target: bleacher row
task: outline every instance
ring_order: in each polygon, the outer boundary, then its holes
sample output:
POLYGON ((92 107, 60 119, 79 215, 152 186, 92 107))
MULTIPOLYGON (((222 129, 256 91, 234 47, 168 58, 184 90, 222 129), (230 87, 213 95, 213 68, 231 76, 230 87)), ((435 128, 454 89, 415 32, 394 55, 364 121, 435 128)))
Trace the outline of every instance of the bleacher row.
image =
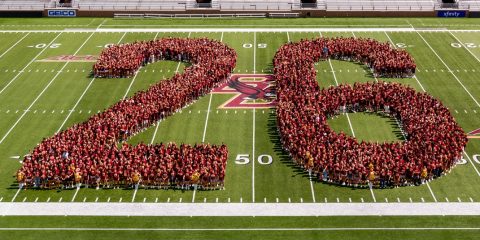
MULTIPOLYGON (((182 0, 178 1, 166 0, 72 0, 71 4, 64 5, 58 0, 0 0, 0 10, 43 10, 47 8, 51 8, 65 6, 76 8, 80 10, 97 11, 148 11, 152 10, 159 11, 181 11, 206 8, 224 11, 283 11, 303 9, 309 8, 313 9, 331 11, 432 11, 442 7, 441 0, 324 0, 310 1, 311 3, 303 3, 299 0, 212 0, 211 3, 199 3, 195 0, 182 0)), ((468 10, 480 10, 480 0, 460 0, 453 7, 468 10)))

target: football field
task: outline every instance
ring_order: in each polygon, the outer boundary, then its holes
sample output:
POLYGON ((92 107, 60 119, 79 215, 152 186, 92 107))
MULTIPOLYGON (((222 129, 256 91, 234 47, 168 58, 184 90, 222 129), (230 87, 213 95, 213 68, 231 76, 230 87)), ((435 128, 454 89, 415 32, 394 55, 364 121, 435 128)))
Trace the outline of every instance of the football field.
MULTIPOLYGON (((316 20, 313 24, 309 20, 275 21, 251 20, 245 25, 213 25, 213 21, 180 20, 180 25, 168 25, 168 21, 154 20, 79 19, 76 23, 34 21, 27 19, 24 27, 5 21, 0 23, 0 142, 0 202, 63 202, 214 203, 395 203, 480 202, 480 132, 474 133, 480 126, 480 28, 477 21, 433 22, 437 19, 387 20, 382 24, 365 19, 352 24, 350 19, 325 20, 325 25, 316 20), (401 79, 375 78, 369 69, 356 63, 334 60, 317 62, 316 67, 318 84, 323 87, 360 82, 393 81, 408 85, 420 92, 427 92, 444 103, 466 133, 471 133, 462 159, 448 174, 422 185, 387 189, 354 188, 323 183, 295 165, 287 153, 282 150, 276 124, 275 108, 264 99, 255 99, 256 94, 242 100, 244 88, 217 89, 182 110, 128 140, 130 144, 171 142, 193 144, 198 143, 227 144, 229 151, 225 183, 223 190, 147 189, 108 189, 82 188, 42 190, 31 189, 19 190, 14 173, 20 168, 23 157, 45 138, 86 120, 120 100, 183 71, 188 64, 170 61, 162 61, 144 66, 131 78, 93 78, 91 72, 95 57, 108 45, 171 37, 216 39, 235 49, 238 55, 236 67, 233 74, 249 87, 270 84, 265 78, 272 73, 272 60, 278 48, 285 43, 321 37, 336 37, 373 38, 408 51, 415 59, 417 66, 415 77, 401 79)), ((400 123, 393 119, 367 113, 352 113, 329 120, 329 124, 337 131, 342 131, 361 140, 381 142, 404 140, 400 123)), ((243 227, 273 228, 311 228, 308 236, 314 238, 327 233, 340 239, 350 234, 361 236, 381 236, 385 230, 373 229, 322 232, 314 229, 319 226, 337 228, 344 219, 351 228, 361 220, 339 218, 331 223, 321 218, 291 219, 280 218, 258 219, 238 218, 243 227), (274 225, 276 219, 283 224, 274 225)), ((398 225, 390 224, 402 218, 384 220, 380 217, 372 217, 381 223, 377 226, 367 224, 362 227, 415 227, 418 221, 420 227, 453 227, 428 233, 433 240, 444 236, 473 238, 472 231, 479 235, 478 218, 473 217, 463 225, 459 218, 451 217, 443 218, 460 222, 456 225, 441 225, 441 216, 422 226, 424 218, 413 218, 398 225), (473 227, 469 229, 459 230, 454 227, 473 227)), ((128 228, 128 223, 84 217, 77 217, 79 231, 85 228, 87 237, 97 233, 87 229, 96 225, 87 222, 105 222, 99 227, 128 228)), ((162 225, 172 228, 180 227, 195 228, 200 221, 214 221, 210 225, 200 224, 199 228, 219 228, 222 219, 186 219, 186 223, 176 226, 167 218, 161 218, 162 225)), ((396 237, 424 236, 426 228, 395 232, 396 237)), ((5 227, 20 227, 21 217, 4 217, 5 227)), ((219 236, 235 227, 233 218, 226 218, 224 230, 214 231, 219 236)), ((70 227, 55 223, 62 217, 54 217, 51 226, 39 224, 39 228, 70 227)), ((266 231, 258 230, 255 236, 268 236, 266 231)), ((190 238, 206 236, 194 231, 190 238)), ((286 229, 284 237, 296 237, 286 229)), ((278 238, 282 237, 282 229, 277 229, 278 238)), ((49 221, 37 217, 38 222, 49 221)), ((146 223, 149 219, 137 219, 146 223)), ((114 232, 107 229, 103 234, 114 232)))

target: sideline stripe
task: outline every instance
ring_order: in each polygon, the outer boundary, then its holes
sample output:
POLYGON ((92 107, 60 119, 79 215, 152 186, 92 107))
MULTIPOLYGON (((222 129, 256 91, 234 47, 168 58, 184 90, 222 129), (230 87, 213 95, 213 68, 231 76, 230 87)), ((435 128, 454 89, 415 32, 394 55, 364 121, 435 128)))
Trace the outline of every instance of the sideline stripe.
POLYGON ((125 202, 120 203, 114 202, 51 202, 47 203, 23 202, 0 202, 0 215, 11 216, 126 216, 377 216, 438 216, 449 215, 468 216, 466 215, 476 216, 480 215, 480 202, 453 202, 424 203, 420 202, 416 203, 403 202, 375 203, 275 203, 194 203, 182 202, 147 203, 137 202, 133 203, 125 202))
POLYGON ((432 230, 439 231, 476 231, 480 230, 479 227, 413 227, 401 228, 403 227, 395 228, 396 227, 388 228, 351 228, 347 227, 333 228, 41 228, 35 227, 37 228, 0 228, 0 231, 434 231, 432 230))

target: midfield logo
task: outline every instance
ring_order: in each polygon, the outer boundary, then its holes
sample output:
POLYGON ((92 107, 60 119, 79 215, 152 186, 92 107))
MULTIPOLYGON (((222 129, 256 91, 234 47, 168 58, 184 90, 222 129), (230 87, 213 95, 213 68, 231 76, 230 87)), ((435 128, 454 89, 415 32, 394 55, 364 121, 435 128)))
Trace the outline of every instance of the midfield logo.
POLYGON ((230 99, 221 105, 218 109, 234 109, 245 108, 252 109, 273 108, 275 107, 276 99, 273 77, 272 75, 262 74, 233 74, 227 82, 212 90, 212 94, 236 94, 230 99))

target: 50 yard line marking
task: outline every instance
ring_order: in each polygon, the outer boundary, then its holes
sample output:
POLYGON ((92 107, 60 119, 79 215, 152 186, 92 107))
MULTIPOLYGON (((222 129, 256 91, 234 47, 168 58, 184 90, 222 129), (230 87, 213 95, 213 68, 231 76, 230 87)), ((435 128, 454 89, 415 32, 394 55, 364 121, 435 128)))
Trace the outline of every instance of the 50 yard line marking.
POLYGON ((19 71, 17 75, 16 75, 0 90, 0 94, 2 94, 5 89, 9 87, 11 83, 17 79, 24 71, 26 69, 42 54, 45 50, 49 48, 49 46, 63 33, 61 32, 53 39, 29 62, 25 66, 22 70, 19 71))

